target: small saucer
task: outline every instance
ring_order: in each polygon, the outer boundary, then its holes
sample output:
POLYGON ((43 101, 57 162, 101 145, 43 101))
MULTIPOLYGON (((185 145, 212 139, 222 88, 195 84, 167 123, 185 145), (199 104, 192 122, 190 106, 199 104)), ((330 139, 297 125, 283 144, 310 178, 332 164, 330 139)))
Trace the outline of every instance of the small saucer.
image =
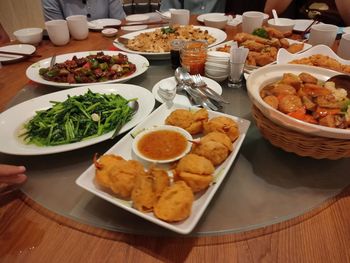
MULTIPOLYGON (((0 50, 3 51, 12 52, 16 52, 30 55, 34 53, 36 50, 35 46, 27 44, 15 44, 17 45, 12 45, 4 46, 0 47, 0 50)), ((2 64, 13 63, 21 60, 25 57, 24 56, 18 55, 12 55, 4 54, 0 54, 0 61, 2 64)))
POLYGON ((101 32, 104 36, 109 37, 113 37, 117 35, 118 30, 113 28, 105 28, 107 29, 103 29, 101 32))

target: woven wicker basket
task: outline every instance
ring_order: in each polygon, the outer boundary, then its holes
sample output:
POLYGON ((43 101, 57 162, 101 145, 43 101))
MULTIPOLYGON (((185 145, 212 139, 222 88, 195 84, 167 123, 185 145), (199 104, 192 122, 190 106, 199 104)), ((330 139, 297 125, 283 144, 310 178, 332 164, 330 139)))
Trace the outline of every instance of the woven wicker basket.
POLYGON ((335 139, 304 134, 279 126, 264 116, 260 110, 257 107, 253 106, 252 113, 257 125, 263 136, 272 144, 288 152, 292 152, 298 155, 311 157, 317 159, 331 159, 335 160, 341 158, 350 157, 350 140, 335 139))

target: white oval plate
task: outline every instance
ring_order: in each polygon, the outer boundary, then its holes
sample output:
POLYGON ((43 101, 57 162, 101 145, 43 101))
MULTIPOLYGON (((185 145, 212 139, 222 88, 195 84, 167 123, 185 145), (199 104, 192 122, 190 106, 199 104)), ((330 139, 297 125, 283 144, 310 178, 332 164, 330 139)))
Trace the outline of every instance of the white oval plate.
POLYGON ((287 64, 292 61, 298 59, 305 58, 309 57, 313 55, 319 54, 323 55, 328 56, 335 59, 342 64, 349 65, 350 65, 350 60, 346 60, 341 58, 329 47, 325 45, 317 45, 313 47, 302 53, 294 54, 290 53, 286 50, 284 49, 280 49, 277 54, 277 64, 287 64))
MULTIPOLYGON (((39 69, 42 68, 49 67, 51 58, 47 58, 39 61, 33 64, 27 68, 26 73, 27 77, 31 80, 38 83, 51 86, 61 87, 68 88, 81 86, 88 85, 97 85, 103 83, 111 83, 124 82, 137 76, 143 73, 148 69, 149 65, 149 61, 145 57, 135 54, 128 54, 118 51, 102 51, 107 55, 116 55, 121 53, 128 56, 128 60, 132 63, 136 65, 136 71, 132 74, 125 77, 113 80, 109 80, 104 82, 90 83, 62 83, 51 81, 46 80, 41 77, 39 73, 39 69)), ((98 52, 102 52, 100 51, 90 51, 74 53, 59 55, 56 58, 56 63, 61 63, 67 60, 71 60, 75 54, 78 58, 85 57, 92 54, 96 54, 98 52)))
POLYGON ((133 25, 135 26, 129 25, 131 26, 125 26, 121 27, 121 30, 128 31, 138 31, 146 29, 149 26, 145 25, 133 25))
POLYGON ((139 105, 139 109, 130 121, 121 128, 119 135, 132 128, 140 122, 144 120, 152 111, 155 103, 155 99, 151 92, 144 88, 139 86, 128 84, 102 84, 100 85, 87 86, 64 90, 41 96, 21 103, 7 110, 0 114, 0 135, 1 141, 0 148, 0 152, 17 155, 41 155, 50 154, 68 151, 81 148, 101 142, 111 138, 113 131, 92 139, 64 145, 40 147, 35 145, 28 145, 23 143, 18 137, 18 132, 24 123, 29 120, 34 116, 36 111, 50 108, 52 105, 49 101, 63 101, 67 99, 67 95, 80 95, 86 93, 89 88, 92 92, 105 93, 117 93, 127 99, 138 98, 139 105))
POLYGON ((254 105, 258 107, 265 116, 274 122, 289 129, 308 134, 313 135, 331 138, 344 139, 350 139, 350 129, 332 128, 314 124, 307 123, 289 116, 271 107, 271 106, 264 102, 260 95, 260 90, 267 85, 281 79, 284 73, 288 73, 299 74, 303 72, 310 73, 318 79, 324 81, 335 75, 339 74, 338 72, 322 68, 305 65, 296 65, 289 64, 285 65, 272 65, 260 68, 252 72, 247 80, 247 86, 248 94, 254 105))
MULTIPOLYGON (((33 54, 36 50, 35 46, 27 44, 15 44, 17 45, 12 45, 4 46, 0 47, 0 51, 15 52, 26 54, 33 54)), ((0 54, 0 62, 4 63, 9 62, 13 62, 17 60, 19 60, 23 58, 23 56, 16 55, 0 54)))
POLYGON ((99 19, 91 21, 88 22, 88 28, 92 30, 101 30, 106 26, 117 26, 121 24, 121 21, 117 19, 107 18, 103 19, 99 19))
MULTIPOLYGON (((164 102, 158 93, 159 86, 176 86, 177 82, 174 77, 170 77, 161 80, 154 85, 152 89, 152 92, 156 100, 160 102, 160 103, 164 103, 164 102)), ((176 104, 187 106, 191 106, 192 104, 191 103, 185 94, 181 94, 177 93, 175 97, 173 102, 176 104)), ((220 85, 215 81, 206 77, 203 77, 204 82, 212 89, 221 95, 222 93, 222 89, 220 85)))
MULTIPOLYGON (((175 232, 182 234, 187 234, 191 232, 197 224, 216 192, 222 184, 236 157, 244 140, 250 124, 250 121, 230 115, 218 112, 208 111, 210 118, 224 116, 232 119, 236 121, 239 127, 240 134, 238 138, 233 144, 233 150, 228 157, 223 163, 216 167, 214 174, 215 182, 205 191, 196 195, 192 208, 191 215, 186 219, 179 222, 171 223, 163 221, 155 217, 153 213, 144 213, 132 207, 132 202, 121 199, 97 186, 95 182, 95 168, 93 164, 76 179, 76 184, 95 195, 133 214, 160 226, 175 232)), ((185 109, 189 109, 180 105, 175 105, 169 109, 164 103, 153 112, 141 123, 117 142, 114 146, 109 149, 105 154, 113 154, 122 156, 126 160, 134 159, 138 160, 131 150, 133 140, 132 135, 153 126, 163 124, 166 117, 173 111, 180 108, 185 109)))
POLYGON ((144 22, 150 19, 150 16, 146 14, 132 14, 134 15, 130 15, 125 18, 126 21, 129 22, 133 23, 136 22, 144 22))
MULTIPOLYGON (((155 53, 136 51, 132 50, 128 48, 123 44, 119 42, 117 38, 113 43, 114 46, 126 52, 143 55, 144 56, 150 59, 156 59, 160 60, 169 59, 170 57, 170 52, 161 52, 155 53)), ((209 27, 199 26, 194 26, 195 28, 199 28, 202 30, 206 30, 210 33, 209 34, 216 38, 216 41, 210 45, 208 46, 211 47, 217 45, 222 42, 226 40, 227 36, 227 34, 223 31, 219 29, 209 27)), ((152 28, 144 30, 130 33, 129 33, 122 36, 123 38, 132 39, 142 33, 152 32, 156 29, 160 29, 158 28, 152 28)))

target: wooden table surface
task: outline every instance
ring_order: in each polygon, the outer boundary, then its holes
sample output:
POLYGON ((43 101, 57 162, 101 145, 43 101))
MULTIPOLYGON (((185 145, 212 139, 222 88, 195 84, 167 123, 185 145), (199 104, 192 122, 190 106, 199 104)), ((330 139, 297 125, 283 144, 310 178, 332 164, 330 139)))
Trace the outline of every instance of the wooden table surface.
MULTIPOLYGON (((191 238, 148 237, 107 231, 82 224, 63 217, 53 213, 40 206, 20 192, 16 192, 0 197, 0 262, 7 262, 350 262, 350 186, 342 193, 306 214, 284 222, 248 232, 209 237, 191 238)), ((37 52, 43 58, 33 58, 19 63, 3 66, 0 70, 0 111, 4 110, 7 104, 29 81, 25 75, 26 68, 35 61, 48 57, 55 53, 60 54, 78 51, 109 49, 112 45, 112 39, 103 37, 100 33, 90 33, 88 39, 83 41, 77 41, 71 40, 68 45, 61 47, 55 47, 48 41, 43 41, 37 48, 37 52)), ((227 29, 228 34, 231 39, 235 29, 227 29)))

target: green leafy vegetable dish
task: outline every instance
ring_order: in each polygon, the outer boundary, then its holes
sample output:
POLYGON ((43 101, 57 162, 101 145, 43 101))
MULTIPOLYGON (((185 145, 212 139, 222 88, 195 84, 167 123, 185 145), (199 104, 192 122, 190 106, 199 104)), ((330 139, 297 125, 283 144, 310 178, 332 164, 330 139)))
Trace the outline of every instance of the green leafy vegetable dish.
POLYGON ((258 28, 254 30, 252 34, 266 39, 269 39, 269 35, 267 31, 263 28, 258 28))
POLYGON ((35 116, 30 120, 24 124, 25 132, 19 136, 24 136, 24 141, 28 144, 34 144, 38 146, 52 146, 72 143, 93 138, 115 130, 119 131, 123 125, 130 121, 135 111, 128 103, 137 99, 128 100, 118 94, 99 94, 88 90, 84 95, 70 96, 63 102, 58 102, 52 101, 53 106, 46 110, 37 111, 35 116))

